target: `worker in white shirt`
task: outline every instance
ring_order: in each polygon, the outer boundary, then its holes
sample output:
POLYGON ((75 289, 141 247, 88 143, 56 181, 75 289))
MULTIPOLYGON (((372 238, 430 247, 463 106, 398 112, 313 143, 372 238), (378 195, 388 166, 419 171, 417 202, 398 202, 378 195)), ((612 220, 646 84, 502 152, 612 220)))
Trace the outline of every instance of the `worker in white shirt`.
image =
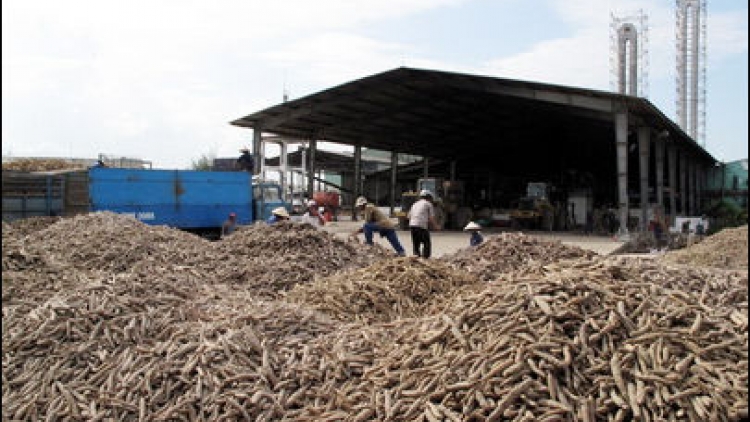
POLYGON ((431 254, 431 240, 430 229, 437 230, 438 226, 435 219, 435 210, 432 202, 433 196, 429 190, 422 190, 420 193, 420 199, 413 204, 408 213, 409 222, 409 226, 411 233, 414 255, 424 258, 430 258, 431 254))

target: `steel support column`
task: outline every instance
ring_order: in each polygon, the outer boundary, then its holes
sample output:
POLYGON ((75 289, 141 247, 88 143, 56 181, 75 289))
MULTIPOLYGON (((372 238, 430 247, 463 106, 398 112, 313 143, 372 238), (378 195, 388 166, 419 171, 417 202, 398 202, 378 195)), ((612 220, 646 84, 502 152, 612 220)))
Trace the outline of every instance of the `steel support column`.
POLYGON ((317 146, 317 142, 314 138, 309 141, 309 154, 308 181, 307 186, 308 194, 308 198, 313 198, 315 175, 315 163, 317 146))
POLYGON ((423 160, 423 178, 425 178, 429 177, 429 159, 428 157, 424 157, 423 160))
POLYGON ((450 176, 449 174, 450 180, 452 182, 456 180, 456 162, 457 161, 453 160, 451 161, 450 162, 450 170, 449 168, 450 176))
POLYGON ((628 187, 628 148, 627 144, 628 132, 628 119, 627 112, 622 111, 616 113, 614 117, 615 123, 615 133, 617 161, 618 191, 618 212, 620 223, 618 235, 625 238, 628 234, 627 224, 629 203, 627 187, 628 187))
POLYGON ((690 156, 686 155, 685 159, 686 163, 685 166, 686 176, 685 174, 686 180, 685 184, 686 192, 686 215, 690 216, 694 215, 693 200, 693 184, 694 182, 692 177, 694 164, 690 156))
POLYGON ((358 197, 362 195, 361 185, 362 187, 361 178, 362 180, 361 162, 361 155, 362 149, 360 145, 356 145, 354 148, 354 176, 353 187, 354 197, 352 201, 352 221, 357 221, 357 212, 355 204, 358 197))
POLYGON ((391 172, 390 195, 390 216, 394 216, 394 211, 396 199, 396 191, 398 159, 398 153, 394 151, 391 154, 391 172))
POLYGON ((655 150, 654 149, 655 157, 655 169, 656 185, 655 189, 656 193, 656 200, 657 206, 663 210, 664 206, 664 155, 665 141, 657 138, 654 144, 655 150))
POLYGON ((697 166, 696 182, 697 194, 697 211, 700 215, 704 213, 703 197, 704 186, 705 184, 706 168, 702 163, 697 166))
POLYGON ((650 142, 650 127, 639 127, 637 134, 638 138, 639 158, 640 195, 640 209, 639 230, 643 232, 647 230, 648 226, 649 192, 648 188, 649 176, 650 142))
POLYGON ((280 184, 282 188, 281 196, 284 201, 291 203, 292 199, 289 191, 287 188, 288 159, 288 147, 287 142, 282 141, 278 142, 280 149, 279 163, 280 167, 279 175, 280 179, 280 184))
POLYGON ((688 205, 688 215, 695 215, 695 162, 692 157, 687 157, 687 183, 688 199, 687 197, 688 205))
POLYGON ((686 156, 684 151, 680 151, 679 155, 679 159, 680 197, 680 211, 681 215, 686 216, 688 215, 687 210, 687 191, 686 186, 687 180, 686 161, 686 156))
POLYGON ((262 166, 264 162, 264 153, 262 145, 262 128, 259 122, 253 129, 253 159, 254 163, 253 174, 256 175, 260 174, 262 166))
POLYGON ((692 158, 690 165, 690 181, 691 179, 690 188, 690 205, 691 215, 698 215, 699 213, 697 203, 698 203, 697 198, 697 162, 695 158, 692 158))
POLYGON ((668 165, 670 193, 669 197, 670 209, 670 223, 672 223, 677 215, 677 201, 676 197, 677 191, 677 151, 675 145, 670 143, 667 147, 668 149, 668 165))

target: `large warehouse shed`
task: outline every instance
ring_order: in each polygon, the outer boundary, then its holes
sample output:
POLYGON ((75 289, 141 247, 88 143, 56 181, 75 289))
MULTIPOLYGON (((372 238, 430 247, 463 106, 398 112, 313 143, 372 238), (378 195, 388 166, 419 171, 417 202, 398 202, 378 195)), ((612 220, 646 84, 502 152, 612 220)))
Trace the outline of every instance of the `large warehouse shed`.
MULTIPOLYGON (((307 171, 314 175, 317 142, 326 141, 354 147, 353 173, 357 179, 361 174, 361 148, 391 151, 394 164, 398 153, 425 156, 423 174, 442 175, 447 179, 465 181, 467 197, 495 205, 523 193, 528 182, 548 182, 561 197, 580 191, 590 192, 593 206, 610 205, 617 208, 621 232, 627 232, 634 210, 641 230, 645 228, 651 212, 661 210, 671 217, 701 213, 701 197, 707 172, 717 161, 679 127, 646 99, 609 92, 509 79, 402 67, 357 80, 256 112, 231 122, 235 125, 253 129, 254 151, 261 151, 264 136, 304 141, 309 146, 307 171)), ((389 200, 392 208, 405 185, 398 183, 402 179, 395 164, 391 170, 389 200)), ((361 193, 361 182, 351 182, 354 197, 361 193)))

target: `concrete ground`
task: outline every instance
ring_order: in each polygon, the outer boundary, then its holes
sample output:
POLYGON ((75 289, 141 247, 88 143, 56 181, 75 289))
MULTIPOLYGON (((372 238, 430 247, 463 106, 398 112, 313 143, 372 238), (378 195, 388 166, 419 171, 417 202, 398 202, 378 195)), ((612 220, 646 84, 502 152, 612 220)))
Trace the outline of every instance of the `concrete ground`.
MULTIPOLYGON (((558 240, 567 245, 572 245, 596 252, 601 255, 608 255, 620 247, 625 243, 611 237, 594 235, 587 236, 580 234, 565 232, 525 231, 527 235, 549 240, 558 240)), ((469 234, 462 231, 445 230, 447 231, 431 231, 433 257, 438 257, 442 255, 452 253, 458 250, 469 246, 469 234)), ((347 220, 328 222, 323 229, 341 237, 345 237, 362 226, 362 222, 353 222, 347 220)), ((397 229, 397 233, 400 241, 408 255, 412 255, 412 246, 410 231, 397 229)), ((501 233, 508 229, 489 228, 481 230, 485 238, 501 233)), ((375 242, 387 248, 391 248, 386 239, 375 234, 375 242)), ((363 242, 365 237, 361 234, 357 237, 363 242)))

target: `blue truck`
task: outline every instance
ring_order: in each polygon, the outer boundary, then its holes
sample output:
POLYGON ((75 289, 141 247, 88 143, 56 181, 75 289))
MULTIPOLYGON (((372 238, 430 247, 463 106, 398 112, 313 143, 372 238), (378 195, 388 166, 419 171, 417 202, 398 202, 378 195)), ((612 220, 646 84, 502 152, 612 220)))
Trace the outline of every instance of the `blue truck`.
POLYGON ((27 174, 3 175, 3 220, 11 220, 28 216, 59 215, 63 216, 95 211, 108 211, 130 215, 147 224, 169 226, 211 237, 218 236, 222 224, 230 213, 236 213, 238 224, 249 224, 255 221, 267 219, 275 207, 290 208, 282 199, 281 187, 278 183, 253 181, 252 175, 246 172, 230 171, 210 171, 92 167, 88 170, 51 175, 38 174, 36 178, 27 174), (6 190, 6 184, 17 188, 6 190), (37 186, 37 192, 29 187, 37 186))

